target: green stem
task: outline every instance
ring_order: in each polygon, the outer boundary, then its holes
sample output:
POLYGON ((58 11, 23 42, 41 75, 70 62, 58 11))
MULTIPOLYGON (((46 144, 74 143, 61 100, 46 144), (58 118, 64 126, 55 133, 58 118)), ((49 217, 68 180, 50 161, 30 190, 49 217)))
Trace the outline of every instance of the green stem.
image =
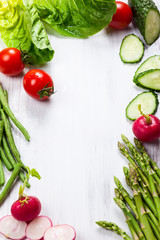
POLYGON ((141 115, 145 117, 147 125, 148 124, 150 124, 152 122, 150 116, 148 114, 144 114, 141 109, 141 105, 139 103, 138 107, 138 111, 139 110, 141 115))

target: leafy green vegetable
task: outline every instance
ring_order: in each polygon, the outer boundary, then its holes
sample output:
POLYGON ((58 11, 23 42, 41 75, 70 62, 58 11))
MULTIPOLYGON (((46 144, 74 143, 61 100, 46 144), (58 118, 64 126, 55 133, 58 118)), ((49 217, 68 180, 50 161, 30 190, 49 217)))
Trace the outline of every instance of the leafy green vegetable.
POLYGON ((85 38, 94 34, 98 32, 108 25, 111 22, 113 14, 116 12, 116 7, 115 0, 53 0, 34 0, 39 13, 40 18, 44 20, 47 23, 55 30, 59 33, 63 35, 82 38, 85 38))
POLYGON ((53 51, 48 38, 47 34, 41 21, 39 17, 38 12, 34 4, 33 0, 24 0, 22 3, 22 0, 3 0, 0 4, 0 31, 2 40, 6 43, 7 46, 12 47, 20 47, 21 49, 29 54, 29 62, 33 64, 42 64, 49 61, 53 58, 54 51, 53 51))
POLYGON ((1 37, 8 47, 18 47, 29 55, 29 62, 32 64, 42 64, 52 59, 54 52, 51 46, 46 32, 42 22, 43 21, 49 24, 54 30, 63 35, 82 38, 85 38, 98 32, 109 24, 112 19, 113 14, 116 12, 116 7, 115 0, 45 0, 0 0, 0 31, 1 37))

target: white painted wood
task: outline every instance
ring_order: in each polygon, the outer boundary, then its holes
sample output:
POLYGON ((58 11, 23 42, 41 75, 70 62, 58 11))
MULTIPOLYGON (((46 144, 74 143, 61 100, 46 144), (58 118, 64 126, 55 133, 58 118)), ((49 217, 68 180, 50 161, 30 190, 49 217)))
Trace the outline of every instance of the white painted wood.
MULTIPOLYGON (((56 94, 47 102, 40 102, 33 99, 24 92, 22 84, 22 76, 13 78, 7 77, 1 74, 0 78, 4 88, 8 89, 10 106, 15 114, 28 130, 31 136, 31 142, 27 143, 21 133, 14 127, 14 135, 23 160, 25 164, 38 170, 42 177, 41 181, 31 179, 32 188, 26 193, 38 196, 42 204, 42 214, 48 216, 52 219, 54 224, 61 224, 66 223, 74 226, 77 232, 77 240, 109 240, 122 239, 113 233, 106 232, 94 223, 98 220, 109 220, 114 221, 129 232, 123 215, 121 211, 115 204, 113 200, 114 194, 114 186, 113 175, 118 176, 124 184, 123 166, 127 166, 127 162, 119 153, 117 146, 117 141, 120 140, 120 134, 125 133, 131 141, 133 137, 131 128, 133 124, 125 119, 125 108, 130 100, 143 90, 133 85, 132 78, 139 64, 133 64, 131 65, 122 63, 119 56, 119 48, 123 37, 130 33, 134 33, 141 37, 137 29, 131 25, 126 30, 116 31, 110 29, 106 29, 92 37, 82 40, 83 39, 61 38, 50 35, 50 39, 55 52, 54 60, 42 68, 51 75, 55 84, 55 88, 56 94)), ((18 182, 1 208, 0 217, 10 213, 10 205, 18 198, 18 190, 20 183, 18 182)), ((150 47, 145 46, 145 53, 142 61, 152 55, 159 54, 160 48, 160 39, 150 47)), ((155 143, 146 145, 149 151, 156 161, 159 161, 160 149, 159 143, 155 143)), ((155 1, 160 10, 160 3, 156 0, 155 1)), ((1 48, 5 47, 1 42, 1 48)), ((9 178, 9 173, 5 173, 9 178)), ((160 110, 157 114, 159 117, 160 110)))

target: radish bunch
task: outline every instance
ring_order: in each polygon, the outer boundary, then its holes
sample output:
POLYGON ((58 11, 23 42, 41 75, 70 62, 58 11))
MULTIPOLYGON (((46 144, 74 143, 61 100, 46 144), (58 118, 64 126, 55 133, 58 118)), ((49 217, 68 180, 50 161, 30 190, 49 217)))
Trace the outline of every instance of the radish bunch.
POLYGON ((0 219, 0 233, 1 233, 7 238, 15 240, 21 240, 25 238, 29 240, 42 240, 40 239, 47 240, 75 240, 76 236, 76 232, 75 232, 74 228, 68 225, 61 225, 53 226, 52 222, 48 217, 44 216, 39 216, 30 222, 28 223, 21 221, 16 220, 13 216, 9 215, 6 216, 0 219))

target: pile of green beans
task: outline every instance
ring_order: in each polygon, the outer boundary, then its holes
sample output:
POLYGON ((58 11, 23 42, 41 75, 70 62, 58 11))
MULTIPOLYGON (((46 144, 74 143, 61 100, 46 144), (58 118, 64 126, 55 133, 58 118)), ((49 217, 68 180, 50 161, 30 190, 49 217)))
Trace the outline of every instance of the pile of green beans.
MULTIPOLYGON (((30 137, 27 131, 22 125, 16 118, 12 112, 8 104, 8 94, 6 90, 3 90, 1 84, 0 85, 0 186, 1 188, 4 184, 4 187, 0 194, 0 204, 3 202, 14 183, 15 179, 19 176, 20 179, 23 183, 26 177, 24 173, 28 171, 26 167, 21 160, 19 151, 18 150, 15 144, 14 138, 13 137, 11 125, 10 120, 11 119, 14 124, 18 127, 25 137, 28 142, 30 139, 30 137), (13 171, 8 181, 5 185, 5 177, 4 170, 4 166, 6 167, 8 171, 13 171)), ((30 185, 27 181, 27 186, 29 189, 30 185)))

